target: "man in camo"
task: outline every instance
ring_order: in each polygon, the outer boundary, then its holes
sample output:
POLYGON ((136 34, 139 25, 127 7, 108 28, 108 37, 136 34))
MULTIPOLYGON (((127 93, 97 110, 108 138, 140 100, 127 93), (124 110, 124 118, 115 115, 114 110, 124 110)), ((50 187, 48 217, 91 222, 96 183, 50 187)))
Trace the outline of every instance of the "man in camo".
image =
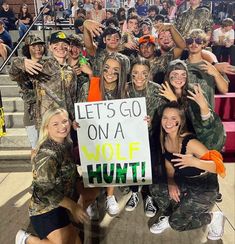
POLYGON ((179 33, 172 24, 168 23, 164 23, 159 28, 159 32, 164 32, 168 31, 171 33, 173 41, 174 41, 176 46, 172 48, 167 52, 158 57, 155 56, 155 52, 156 44, 154 36, 150 35, 148 35, 142 36, 139 40, 139 55, 149 60, 150 62, 151 68, 150 72, 151 76, 150 80, 161 84, 164 80, 164 76, 167 70, 167 67, 170 61, 180 57, 185 47, 185 42, 184 40, 179 33), (159 77, 160 76, 163 78, 159 79, 159 77))
POLYGON ((200 84, 203 91, 204 91, 208 98, 209 105, 214 109, 214 102, 215 88, 217 88, 220 93, 225 94, 228 90, 228 80, 225 74, 222 75, 213 65, 206 61, 202 57, 202 50, 207 40, 206 35, 204 31, 200 29, 193 29, 187 37, 186 40, 187 47, 189 51, 189 57, 187 63, 189 74, 189 83, 194 84, 200 84))
POLYGON ((188 35, 191 30, 199 28, 203 30, 207 33, 208 37, 207 40, 209 40, 212 32, 213 19, 209 9, 208 8, 204 6, 200 6, 201 0, 190 0, 190 8, 178 15, 175 25, 177 29, 181 34, 184 38, 188 35))
POLYGON ((82 52, 83 50, 84 45, 83 41, 79 36, 75 34, 71 34, 68 38, 70 43, 70 49, 68 59, 68 63, 74 70, 77 75, 77 77, 78 91, 79 91, 83 84, 90 81, 91 78, 93 74, 87 58, 84 57, 82 52))
POLYGON ((69 41, 66 35, 61 30, 52 34, 50 38, 50 45, 49 47, 52 54, 52 57, 47 60, 43 65, 42 70, 36 78, 35 76, 34 82, 36 89, 36 98, 37 108, 36 119, 36 123, 38 127, 40 126, 43 114, 50 108, 55 107, 63 107, 68 111, 70 119, 73 121, 75 117, 74 116, 74 104, 77 100, 78 93, 78 89, 76 75, 72 68, 66 62, 67 57, 69 50, 69 41))
MULTIPOLYGON (((102 68, 102 65, 106 55, 113 52, 118 52, 120 47, 121 40, 121 36, 120 29, 116 27, 110 27, 112 26, 106 27, 104 31, 102 30, 103 26, 99 23, 95 21, 90 20, 86 20, 84 23, 84 42, 87 52, 88 52, 92 67, 94 76, 100 76, 102 68), (97 45, 94 41, 94 36, 100 36, 102 33, 102 40, 105 44, 107 48, 103 49, 97 46, 97 45)), ((123 58, 126 58, 126 62, 129 62, 129 58, 124 55, 123 54, 123 58)))
POLYGON ((13 60, 11 67, 9 71, 9 74, 12 80, 17 82, 20 88, 20 94, 24 102, 24 116, 23 118, 26 129, 32 148, 35 148, 37 139, 37 132, 35 126, 36 101, 36 95, 34 87, 32 80, 35 75, 41 70, 43 61, 42 57, 45 51, 45 44, 37 35, 29 34, 25 40, 25 44, 22 50, 25 57, 18 57, 13 60))

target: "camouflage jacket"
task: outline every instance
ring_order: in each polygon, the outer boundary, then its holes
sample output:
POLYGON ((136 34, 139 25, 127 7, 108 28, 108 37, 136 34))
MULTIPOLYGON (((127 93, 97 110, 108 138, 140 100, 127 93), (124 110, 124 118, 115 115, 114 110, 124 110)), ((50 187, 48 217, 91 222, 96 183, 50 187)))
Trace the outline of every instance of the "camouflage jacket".
MULTIPOLYGON (((207 96, 210 107, 214 110, 215 103, 214 99, 215 91, 216 86, 214 77, 213 76, 208 74, 201 69, 200 66, 200 65, 204 63, 203 61, 198 63, 192 63, 192 64, 187 61, 186 61, 188 69, 189 75, 189 84, 200 84, 202 89, 207 96)), ((224 75, 224 77, 229 83, 229 81, 226 75, 224 75)))
MULTIPOLYGON (((81 88, 85 82, 86 83, 89 82, 89 76, 86 74, 82 72, 78 75, 77 76, 77 87, 78 95, 79 95, 81 88)), ((76 65, 79 67, 80 67, 80 66, 79 59, 76 65)), ((89 60, 88 63, 90 64, 89 60)))
POLYGON ((194 9, 190 8, 178 15, 175 25, 177 29, 185 39, 187 36, 192 29, 201 29, 206 32, 211 31, 212 31, 213 19, 209 9, 205 7, 201 6, 197 7, 199 8, 194 9))
POLYGON ((41 146, 32 161, 33 167, 33 181, 31 186, 32 194, 29 207, 29 215, 33 216, 45 213, 59 207, 59 204, 64 197, 73 198, 75 191, 75 185, 79 175, 78 176, 77 170, 72 157, 72 144, 67 142, 60 144, 48 138, 41 146))
POLYGON ((173 59, 174 61, 174 51, 173 47, 170 51, 158 57, 156 57, 152 60, 150 62, 150 72, 152 76, 152 78, 156 77, 157 74, 160 73, 160 72, 165 74, 167 70, 167 68, 169 64, 173 59))
POLYGON ((93 75, 99 77, 100 77, 102 69, 104 58, 105 60, 105 57, 108 53, 106 49, 98 48, 96 51, 96 52, 95 56, 88 56, 89 60, 90 60, 93 72, 93 75))
POLYGON ((11 80, 16 81, 18 85, 20 88, 20 95, 22 99, 23 99, 27 106, 27 110, 30 117, 30 120, 33 120, 35 118, 36 108, 36 95, 32 80, 32 76, 25 71, 24 60, 26 58, 18 57, 13 60, 13 61, 9 70, 9 73, 11 80))
POLYGON ((152 119, 155 112, 155 111, 158 107, 161 100, 160 96, 158 95, 159 91, 160 85, 157 84, 150 81, 149 81, 146 88, 145 89, 140 91, 135 89, 132 82, 128 83, 128 97, 132 98, 141 97, 145 97, 146 99, 146 101, 147 115, 149 115, 152 119))
POLYGON ((70 66, 66 64, 62 66, 59 64, 57 60, 53 58, 49 58, 43 65, 43 68, 39 75, 34 78, 34 82, 36 89, 37 106, 36 123, 37 127, 40 126, 43 114, 51 107, 63 107, 68 111, 70 119, 74 121, 74 104, 77 100, 78 94, 78 88, 76 74, 70 66))
MULTIPOLYGON (((187 106, 185 108, 185 113, 188 124, 188 126, 191 130, 197 137, 199 141, 200 141, 210 150, 214 149, 220 151, 223 147, 225 143, 226 135, 222 122, 220 118, 214 111, 208 103, 210 109, 211 115, 207 120, 202 120, 201 117, 200 107, 194 101, 188 100, 187 106)), ((163 97, 159 96, 158 105, 155 111, 154 119, 153 123, 157 123, 159 127, 161 113, 164 106, 168 101, 163 97)), ((188 88, 193 91, 191 86, 188 88)), ((205 96, 207 100, 207 97, 204 91, 205 96)), ((155 126, 157 125, 153 125, 153 127, 155 126)))

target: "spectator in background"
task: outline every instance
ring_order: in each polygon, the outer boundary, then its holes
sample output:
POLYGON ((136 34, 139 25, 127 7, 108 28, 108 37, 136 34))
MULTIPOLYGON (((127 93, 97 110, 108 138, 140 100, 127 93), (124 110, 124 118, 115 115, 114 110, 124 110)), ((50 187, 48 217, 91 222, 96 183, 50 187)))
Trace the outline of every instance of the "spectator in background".
POLYGON ((212 48, 213 52, 216 56, 219 62, 226 62, 228 61, 230 56, 231 56, 232 45, 234 45, 234 32, 233 28, 234 22, 231 18, 227 18, 222 21, 221 27, 213 31, 213 37, 212 44, 213 44, 212 48))
POLYGON ((7 1, 3 1, 1 10, 0 11, 0 19, 3 20, 4 24, 5 24, 5 28, 7 31, 11 30, 15 30, 16 28, 15 24, 16 20, 15 13, 13 11, 9 6, 9 5, 7 1))
POLYGON ((136 10, 138 15, 141 17, 146 17, 148 13, 149 4, 144 0, 137 0, 136 4, 135 5, 136 10))
POLYGON ((101 23, 106 26, 107 26, 106 22, 111 18, 115 18, 116 16, 115 11, 111 10, 112 9, 107 9, 106 12, 106 17, 101 23))
POLYGON ((0 58, 1 56, 4 61, 5 61, 11 52, 13 47, 11 36, 9 34, 5 29, 4 27, 4 23, 1 19, 0 21, 0 58))
POLYGON ((126 10, 130 10, 128 9, 135 7, 135 0, 126 0, 125 2, 124 0, 124 5, 122 6, 124 6, 126 10))
POLYGON ((157 38, 158 36, 158 30, 162 23, 164 23, 165 19, 163 15, 159 14, 155 17, 155 19, 153 23, 153 28, 152 32, 155 37, 157 38))
POLYGON ((82 18, 77 18, 74 23, 74 27, 75 33, 78 35, 82 35, 83 37, 84 26, 83 28, 84 19, 82 18))
POLYGON ((159 14, 159 10, 157 6, 158 5, 151 5, 148 10, 148 17, 153 23, 155 19, 155 17, 159 14))
POLYGON ((71 10, 71 15, 69 17, 69 22, 70 24, 74 24, 74 21, 77 16, 78 4, 76 0, 73 0, 71 3, 71 7, 72 5, 71 10))
POLYGON ((208 8, 204 6, 200 6, 201 0, 191 0, 189 1, 190 5, 190 8, 189 8, 185 11, 177 16, 176 22, 175 24, 177 29, 185 39, 192 29, 202 29, 207 35, 207 40, 209 41, 211 37, 213 21, 212 16, 209 9, 208 8))
POLYGON ((125 22, 126 18, 126 12, 125 8, 121 8, 123 7, 119 8, 116 15, 119 22, 119 23, 121 30, 121 32, 123 28, 122 28, 125 22))
MULTIPOLYGON (((47 22, 48 16, 52 16, 52 8, 50 3, 49 3, 46 8, 45 8, 43 12, 43 16, 44 22, 47 22)), ((43 9, 48 2, 50 0, 41 0, 42 2, 42 7, 40 7, 40 11, 43 9)))
POLYGON ((18 24, 19 35, 20 39, 21 39, 28 29, 32 22, 32 16, 29 12, 28 9, 28 5, 26 4, 22 4, 20 10, 20 12, 18 16, 18 20, 16 22, 17 26, 18 24))
POLYGON ((153 28, 152 21, 148 18, 144 18, 146 19, 141 20, 139 26, 139 27, 141 31, 141 35, 151 35, 152 33, 152 26, 153 28))
POLYGON ((177 7, 175 0, 169 0, 168 3, 168 18, 171 23, 173 23, 175 19, 176 15, 177 7))
POLYGON ((160 14, 164 16, 165 19, 169 18, 168 17, 168 10, 169 10, 168 6, 168 2, 166 1, 162 1, 162 10, 161 8, 160 14))
POLYGON ((64 11, 64 5, 63 1, 57 0, 55 0, 54 4, 55 6, 55 10, 58 11, 64 11))
POLYGON ((101 23, 106 17, 106 13, 102 6, 102 2, 101 4, 100 0, 95 0, 93 3, 93 8, 90 12, 90 18, 95 21, 99 23, 101 23))
POLYGON ((92 10, 93 6, 93 3, 92 5, 91 0, 84 0, 84 4, 83 9, 87 10, 86 11, 86 12, 90 12, 92 10))

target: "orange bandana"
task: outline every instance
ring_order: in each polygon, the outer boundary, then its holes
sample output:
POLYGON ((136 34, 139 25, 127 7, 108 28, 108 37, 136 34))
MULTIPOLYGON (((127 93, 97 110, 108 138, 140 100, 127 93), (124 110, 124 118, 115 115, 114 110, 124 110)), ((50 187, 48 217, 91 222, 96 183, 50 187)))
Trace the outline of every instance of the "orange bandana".
POLYGON ((224 162, 223 164, 223 159, 222 155, 217 151, 215 150, 211 150, 209 151, 203 155, 200 159, 205 160, 210 160, 214 161, 214 162, 216 166, 216 171, 223 179, 226 176, 224 162))

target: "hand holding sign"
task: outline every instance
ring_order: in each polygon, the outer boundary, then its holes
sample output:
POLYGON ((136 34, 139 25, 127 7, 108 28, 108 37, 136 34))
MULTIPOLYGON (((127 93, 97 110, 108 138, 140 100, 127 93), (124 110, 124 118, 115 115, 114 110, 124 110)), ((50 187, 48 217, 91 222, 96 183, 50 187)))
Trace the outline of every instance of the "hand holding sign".
POLYGON ((83 170, 83 177, 85 186, 94 185, 92 186, 130 185, 151 184, 151 168, 149 144, 147 123, 143 120, 146 116, 146 107, 145 98, 134 98, 132 99, 124 99, 87 103, 76 103, 75 108, 76 120, 81 127, 78 131, 80 157, 83 170))

